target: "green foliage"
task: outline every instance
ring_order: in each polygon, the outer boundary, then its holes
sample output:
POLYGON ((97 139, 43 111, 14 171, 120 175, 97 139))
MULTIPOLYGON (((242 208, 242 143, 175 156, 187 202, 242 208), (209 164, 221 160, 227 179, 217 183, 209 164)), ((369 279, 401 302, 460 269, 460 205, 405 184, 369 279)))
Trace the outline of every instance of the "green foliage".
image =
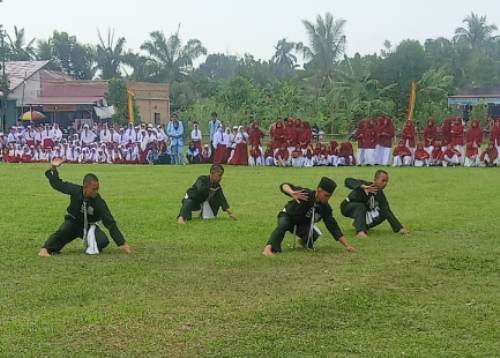
POLYGON ((96 48, 96 60, 97 64, 96 66, 101 72, 100 77, 105 80, 121 77, 121 72, 120 68, 124 58, 124 48, 126 41, 124 37, 120 37, 115 41, 115 35, 114 31, 108 30, 107 41, 102 38, 100 31, 98 31, 99 42, 96 48))
MULTIPOLYGON (((125 81, 121 79, 115 78, 110 80, 106 97, 108 104, 115 106, 115 113, 113 117, 113 121, 121 125, 127 125, 129 117, 128 108, 128 94, 127 85, 125 81)), ((141 120, 138 108, 134 97, 133 100, 133 108, 135 116, 135 122, 140 122, 141 120)))
POLYGON ((63 72, 79 80, 88 80, 93 79, 96 71, 95 64, 95 52, 92 46, 79 43, 75 36, 71 36, 65 32, 54 31, 52 37, 45 41, 39 41, 37 54, 39 60, 51 60, 49 68, 63 72))

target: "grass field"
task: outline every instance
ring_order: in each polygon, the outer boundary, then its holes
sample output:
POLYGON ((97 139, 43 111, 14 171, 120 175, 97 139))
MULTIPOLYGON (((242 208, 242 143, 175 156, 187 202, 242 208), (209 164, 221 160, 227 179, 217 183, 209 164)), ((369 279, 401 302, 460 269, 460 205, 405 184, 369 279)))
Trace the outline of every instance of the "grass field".
POLYGON ((228 357, 465 357, 491 357, 500 355, 500 291, 499 256, 500 170, 451 168, 421 169, 412 168, 390 169, 391 181, 386 191, 394 212, 413 234, 405 239, 392 233, 387 223, 376 229, 366 241, 356 240, 350 222, 339 216, 339 203, 347 194, 342 181, 348 176, 370 179, 374 171, 368 168, 260 169, 227 167, 223 185, 226 196, 239 220, 233 223, 225 215, 213 222, 194 221, 184 228, 174 224, 183 193, 196 177, 209 169, 205 166, 174 167, 166 166, 63 166, 60 171, 62 179, 79 183, 87 171, 95 171, 101 182, 101 191, 134 251, 133 256, 125 256, 113 244, 99 257, 84 256, 80 240, 68 245, 61 256, 43 259, 36 255, 43 242, 62 222, 68 198, 50 188, 44 175, 45 165, 0 165, 0 357, 82 357, 86 356, 185 357, 207 356, 228 357), (284 240, 285 254, 269 259, 259 255, 286 200, 277 187, 284 180, 313 188, 324 174, 340 183, 332 201, 332 207, 347 237, 359 251, 350 255, 327 234, 321 239, 316 253, 289 249, 291 235, 284 240))

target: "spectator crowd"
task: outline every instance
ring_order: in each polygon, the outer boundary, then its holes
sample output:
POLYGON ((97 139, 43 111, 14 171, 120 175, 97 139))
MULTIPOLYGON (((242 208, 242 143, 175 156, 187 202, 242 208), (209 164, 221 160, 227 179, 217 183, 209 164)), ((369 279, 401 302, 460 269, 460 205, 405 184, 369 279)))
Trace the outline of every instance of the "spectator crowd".
POLYGON ((50 162, 53 158, 63 158, 69 163, 138 164, 192 164, 207 163, 237 165, 295 167, 369 165, 396 166, 455 166, 462 165, 468 167, 499 165, 500 135, 500 118, 490 121, 487 140, 478 120, 473 120, 468 123, 459 117, 447 117, 439 127, 431 118, 419 135, 413 121, 406 121, 398 133, 391 118, 384 116, 366 118, 360 121, 350 139, 339 143, 335 140, 323 144, 316 128, 312 128, 308 122, 293 118, 279 119, 274 122, 267 134, 268 140, 264 150, 265 133, 254 120, 249 126, 225 126, 214 112, 208 124, 208 137, 203 136, 199 123, 194 122, 190 133, 185 133, 184 125, 175 113, 166 126, 141 125, 135 126, 131 124, 124 128, 119 128, 105 124, 84 124, 76 133, 65 136, 57 124, 41 126, 11 127, 8 134, 0 133, 0 160, 10 163, 50 162), (357 142, 356 151, 351 141, 357 142), (190 140, 185 143, 186 136, 190 140))

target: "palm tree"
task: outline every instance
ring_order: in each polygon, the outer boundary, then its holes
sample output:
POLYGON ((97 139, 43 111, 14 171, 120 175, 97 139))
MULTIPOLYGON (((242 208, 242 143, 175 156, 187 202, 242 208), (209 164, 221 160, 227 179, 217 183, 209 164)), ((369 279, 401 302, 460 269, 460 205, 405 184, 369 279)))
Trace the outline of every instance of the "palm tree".
POLYGON ((472 12, 471 14, 465 17, 463 21, 466 25, 466 27, 460 27, 456 29, 454 37, 455 41, 462 40, 468 42, 470 45, 479 47, 494 40, 498 38, 498 36, 493 36, 494 32, 498 30, 497 26, 493 24, 489 25, 486 23, 487 19, 486 16, 479 16, 472 12))
POLYGON ((324 17, 317 15, 316 24, 303 20, 309 39, 310 47, 303 47, 304 59, 311 61, 305 66, 318 72, 323 81, 326 80, 332 81, 333 77, 333 70, 339 59, 344 53, 346 42, 346 37, 344 34, 344 29, 346 22, 344 19, 334 19, 332 14, 327 12, 324 17))
POLYGON ((115 31, 108 30, 106 43, 101 35, 100 31, 98 31, 99 43, 96 48, 96 57, 97 67, 101 72, 100 78, 107 80, 121 76, 120 66, 124 59, 124 46, 126 42, 125 37, 119 37, 115 44, 115 31))
POLYGON ((124 55, 123 59, 123 63, 132 69, 132 73, 130 75, 125 68, 126 77, 133 81, 150 81, 154 75, 155 67, 153 62, 147 57, 140 54, 130 51, 124 55))
POLYGON ((13 61, 29 61, 35 58, 35 50, 33 46, 35 39, 31 39, 30 41, 26 43, 24 27, 19 29, 14 25, 14 37, 12 37, 8 34, 7 34, 10 50, 10 59, 13 61))
POLYGON ((284 38, 279 40, 276 46, 274 46, 275 50, 275 53, 271 59, 272 62, 277 65, 293 69, 297 67, 297 57, 292 52, 299 50, 304 47, 299 43, 289 42, 284 38))
POLYGON ((179 34, 179 30, 167 39, 164 33, 159 31, 154 31, 150 33, 150 39, 142 44, 141 49, 147 52, 150 60, 155 64, 155 80, 160 82, 180 80, 193 69, 193 61, 203 55, 207 55, 207 50, 198 39, 190 39, 183 47, 179 34))

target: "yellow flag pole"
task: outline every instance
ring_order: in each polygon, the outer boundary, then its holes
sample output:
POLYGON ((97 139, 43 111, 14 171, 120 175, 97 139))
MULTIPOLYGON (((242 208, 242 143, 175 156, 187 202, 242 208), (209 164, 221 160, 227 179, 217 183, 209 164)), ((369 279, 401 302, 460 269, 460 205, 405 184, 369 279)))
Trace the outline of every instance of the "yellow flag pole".
POLYGON ((412 121, 413 119, 414 112, 416 99, 417 83, 417 81, 413 79, 410 91, 409 102, 408 115, 407 120, 412 121))
POLYGON ((131 89, 127 89, 128 101, 128 117, 129 115, 128 121, 133 124, 135 120, 135 116, 133 106, 133 100, 134 94, 131 89))

